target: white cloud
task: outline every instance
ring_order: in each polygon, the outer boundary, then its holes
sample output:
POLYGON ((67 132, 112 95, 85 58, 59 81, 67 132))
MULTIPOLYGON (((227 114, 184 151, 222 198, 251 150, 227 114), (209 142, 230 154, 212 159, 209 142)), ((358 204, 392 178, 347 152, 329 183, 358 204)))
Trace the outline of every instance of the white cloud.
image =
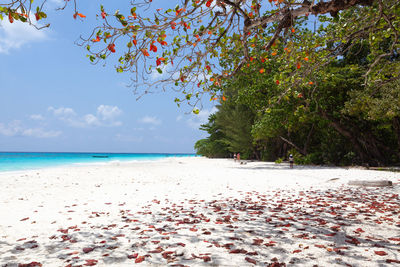
POLYGON ((3 135, 11 137, 12 136, 22 136, 40 138, 53 138, 57 137, 63 133, 60 131, 47 131, 41 128, 26 128, 22 126, 20 121, 16 120, 6 125, 1 123, 0 124, 0 134, 3 135))
POLYGON ((96 111, 96 115, 92 114, 88 114, 80 116, 71 108, 60 107, 60 108, 49 107, 48 111, 53 113, 55 117, 67 123, 69 126, 81 128, 92 126, 112 127, 121 126, 122 122, 115 119, 122 114, 122 110, 116 106, 100 105, 96 111))
POLYGON ((45 119, 42 115, 38 114, 32 114, 31 116, 30 114, 30 119, 40 121, 46 120, 45 119))
POLYGON ((139 121, 139 122, 147 124, 155 125, 159 125, 161 124, 161 120, 157 119, 156 117, 146 116, 142 118, 139 121))
POLYGON ((12 122, 7 125, 0 123, 0 134, 7 136, 13 136, 18 134, 22 130, 21 125, 20 127, 21 122, 16 120, 12 122))
MULTIPOLYGON (((38 42, 46 40, 48 38, 47 34, 48 30, 44 29, 39 30, 32 26, 27 23, 23 23, 19 21, 15 21, 11 24, 6 17, 0 23, 0 53, 8 54, 12 49, 20 49, 23 45, 32 43, 33 42, 38 42)), ((33 15, 31 13, 31 19, 34 23, 36 21, 33 15)), ((38 24, 39 27, 43 25, 38 24)))
POLYGON ((49 111, 53 113, 56 117, 63 118, 71 117, 76 116, 76 112, 71 108, 66 108, 62 107, 58 108, 57 109, 53 107, 49 107, 48 110, 49 111))
POLYGON ((199 114, 195 115, 191 115, 192 117, 188 120, 187 121, 188 126, 194 129, 199 129, 200 125, 208 122, 208 118, 209 116, 217 111, 217 109, 216 107, 212 107, 211 110, 204 109, 199 112, 199 114))
POLYGON ((184 116, 180 115, 176 118, 176 121, 181 121, 183 117, 184 116))
POLYGON ((88 114, 84 116, 84 121, 85 121, 87 125, 93 125, 97 126, 101 124, 100 123, 97 117, 91 114, 88 114))
POLYGON ((117 117, 122 114, 122 111, 116 106, 100 105, 97 109, 97 114, 100 116, 102 120, 114 120, 116 116, 117 117))

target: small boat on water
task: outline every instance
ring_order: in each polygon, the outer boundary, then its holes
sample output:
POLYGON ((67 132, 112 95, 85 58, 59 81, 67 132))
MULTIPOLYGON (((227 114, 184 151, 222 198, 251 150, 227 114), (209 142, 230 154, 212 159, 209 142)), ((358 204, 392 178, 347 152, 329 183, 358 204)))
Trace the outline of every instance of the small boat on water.
POLYGON ((92 155, 93 158, 108 158, 108 156, 106 155, 92 155))

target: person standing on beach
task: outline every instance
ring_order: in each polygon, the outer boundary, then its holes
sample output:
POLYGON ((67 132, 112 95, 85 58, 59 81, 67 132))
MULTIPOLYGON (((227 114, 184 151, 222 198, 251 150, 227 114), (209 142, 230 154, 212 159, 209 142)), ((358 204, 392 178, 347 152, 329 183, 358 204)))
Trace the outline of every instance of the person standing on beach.
POLYGON ((234 162, 236 162, 237 156, 237 154, 235 152, 233 155, 234 162))
POLYGON ((240 164, 240 153, 237 153, 237 157, 236 155, 237 159, 237 160, 240 164))
POLYGON ((291 154, 290 153, 289 158, 290 168, 293 168, 294 158, 293 160, 293 155, 291 154))

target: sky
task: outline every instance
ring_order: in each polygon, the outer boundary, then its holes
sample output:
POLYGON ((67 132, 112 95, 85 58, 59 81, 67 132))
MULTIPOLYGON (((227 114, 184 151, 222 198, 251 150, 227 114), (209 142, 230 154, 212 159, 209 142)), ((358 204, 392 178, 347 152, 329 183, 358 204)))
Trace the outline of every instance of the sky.
MULTIPOLYGON (((105 9, 129 8, 128 1, 118 0, 113 1, 83 0, 78 1, 78 11, 88 17, 82 20, 72 18, 73 11, 69 8, 63 11, 54 11, 64 1, 60 0, 48 0, 48 18, 44 23, 51 23, 50 29, 39 30, 16 21, 11 25, 7 19, 0 22, 0 151, 49 152, 108 152, 141 153, 194 153, 194 143, 208 135, 198 129, 201 124, 207 122, 208 115, 216 110, 208 99, 203 99, 203 107, 199 115, 191 114, 189 106, 177 107, 173 99, 180 96, 173 92, 149 94, 139 99, 128 86, 131 73, 117 73, 111 61, 106 64, 91 65, 87 58, 85 49, 75 44, 81 35, 87 36, 96 19, 95 14, 99 12, 100 3, 104 2, 105 9)), ((164 4, 172 2, 161 0, 164 4)))

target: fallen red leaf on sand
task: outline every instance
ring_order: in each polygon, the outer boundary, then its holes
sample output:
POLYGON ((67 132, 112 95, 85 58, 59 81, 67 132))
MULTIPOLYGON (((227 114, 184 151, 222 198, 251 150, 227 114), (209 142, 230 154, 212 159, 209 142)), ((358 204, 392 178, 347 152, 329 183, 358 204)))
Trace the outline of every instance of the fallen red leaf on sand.
POLYGON ((301 250, 295 250, 291 253, 297 253, 301 252, 301 250))
POLYGON ((400 260, 390 259, 386 259, 386 263, 400 263, 400 260))
POLYGON ((251 264, 256 264, 257 263, 256 260, 255 260, 251 258, 247 257, 244 259, 248 262, 253 263, 251 264))
POLYGON ((162 257, 165 259, 167 259, 171 256, 168 256, 174 253, 173 251, 166 251, 162 253, 162 257))
POLYGON ((87 266, 92 266, 97 265, 98 260, 90 259, 88 259, 84 265, 87 266))
POLYGON ((209 256, 202 256, 204 257, 200 257, 202 258, 204 262, 208 262, 212 260, 211 259, 209 256))
POLYGON ((320 248, 325 248, 325 246, 323 245, 316 244, 313 246, 320 248))
POLYGON ((32 263, 24 264, 18 264, 18 267, 37 267, 35 266, 41 267, 42 265, 41 263, 37 262, 30 262, 32 263))
POLYGON ((136 258, 135 263, 140 263, 144 261, 145 259, 145 257, 144 256, 140 256, 136 258))
POLYGON ((130 259, 134 259, 138 257, 138 253, 135 253, 127 256, 129 260, 130 259))
POLYGON ((156 250, 148 251, 148 253, 160 253, 164 250, 163 249, 159 247, 159 248, 154 249, 156 250))
POLYGON ((384 251, 374 251, 375 253, 376 254, 380 256, 384 256, 388 254, 384 251))
POLYGON ((29 219, 29 217, 27 217, 20 220, 21 221, 25 221, 29 219))
POLYGON ((388 238, 389 240, 394 241, 400 241, 400 238, 388 238))
POLYGON ((81 250, 85 253, 88 253, 94 250, 94 248, 88 247, 84 248, 81 250))
POLYGON ((336 235, 336 233, 328 233, 330 234, 325 234, 325 236, 330 236, 331 237, 336 235))
POLYGON ((241 253, 245 254, 248 252, 246 250, 242 249, 234 249, 228 252, 231 254, 237 254, 241 253))
POLYGON ((25 238, 21 238, 16 241, 23 241, 27 239, 25 238))

